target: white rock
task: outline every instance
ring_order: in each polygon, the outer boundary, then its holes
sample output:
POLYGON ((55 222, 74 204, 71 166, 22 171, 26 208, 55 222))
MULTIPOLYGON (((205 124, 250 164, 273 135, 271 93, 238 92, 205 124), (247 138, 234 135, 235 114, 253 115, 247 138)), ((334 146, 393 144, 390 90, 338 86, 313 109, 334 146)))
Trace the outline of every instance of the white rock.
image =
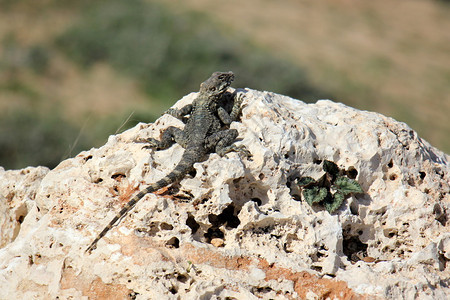
MULTIPOLYGON (((238 144, 245 145, 253 155, 252 160, 241 160, 235 152, 222 157, 212 153, 208 160, 195 165, 196 175, 182 180, 174 190, 145 196, 129 214, 99 242, 98 247, 90 256, 83 251, 123 205, 139 190, 170 172, 180 159, 184 149, 177 145, 159 152, 142 149, 142 144, 134 143, 135 138, 158 137, 167 126, 182 126, 181 121, 164 115, 153 124, 141 124, 119 135, 111 136, 103 147, 83 152, 52 170, 40 167, 13 171, 0 170, 0 226, 2 234, 0 248, 0 299, 102 298, 171 299, 221 299, 228 297, 243 299, 275 298, 338 299, 361 295, 394 299, 398 298, 443 299, 450 297, 446 281, 450 276, 450 241, 448 213, 450 209, 450 177, 449 156, 432 147, 405 124, 376 113, 360 111, 326 99, 310 104, 272 93, 240 89, 247 95, 242 120, 231 125, 240 132, 238 144), (361 185, 366 194, 349 196, 337 211, 331 214, 319 206, 310 207, 303 199, 293 178, 306 175, 317 179, 324 174, 319 161, 334 160, 340 169, 349 171, 361 185), (214 237, 224 241, 220 248, 209 244, 214 237)), ((176 103, 176 107, 188 104, 195 96, 194 92, 176 103)))

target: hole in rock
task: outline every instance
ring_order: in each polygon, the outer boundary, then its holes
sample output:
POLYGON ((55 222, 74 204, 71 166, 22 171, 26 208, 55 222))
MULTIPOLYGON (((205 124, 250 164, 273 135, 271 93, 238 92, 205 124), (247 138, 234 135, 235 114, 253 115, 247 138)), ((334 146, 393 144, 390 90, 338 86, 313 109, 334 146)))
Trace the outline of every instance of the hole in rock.
POLYGON ((352 237, 344 237, 343 244, 343 251, 350 261, 355 262, 356 262, 367 256, 367 251, 368 245, 364 243, 361 242, 358 237, 354 236, 350 236, 352 237))
POLYGON ((386 229, 382 231, 384 232, 383 233, 385 237, 392 238, 396 236, 397 234, 396 230, 390 229, 386 229))
POLYGON ((287 244, 289 243, 284 243, 283 246, 283 250, 287 253, 291 253, 294 251, 288 248, 291 246, 287 244))
POLYGON ((166 246, 170 248, 179 248, 179 239, 175 237, 173 237, 166 242, 166 246))
POLYGON ((301 196, 296 194, 294 194, 293 196, 292 194, 293 200, 301 202, 301 196))
POLYGON ((391 174, 389 177, 389 178, 391 181, 395 181, 397 179, 397 175, 395 174, 391 174))
POLYGON ((255 294, 265 294, 271 292, 273 289, 270 287, 253 287, 251 290, 252 293, 255 294))
MULTIPOLYGON (((439 253, 439 260, 443 267, 443 270, 445 270, 447 266, 447 264, 450 260, 446 258, 444 254, 443 253, 439 253)), ((448 286, 449 285, 445 286, 448 287, 448 286)))
POLYGON ((156 236, 157 233, 160 232, 159 226, 159 222, 155 222, 151 221, 145 228, 136 228, 136 231, 140 233, 144 234, 148 236, 156 236))
POLYGON ((174 227, 170 224, 163 222, 160 224, 160 228, 163 230, 172 230, 173 228, 174 227))
POLYGON ((129 296, 131 300, 136 300, 138 295, 141 295, 137 292, 133 291, 129 293, 128 296, 129 296))
POLYGON ((194 234, 199 230, 200 226, 196 221, 194 217, 190 214, 189 213, 187 220, 186 219, 186 224, 191 230, 193 235, 194 234))
POLYGON ((194 197, 189 191, 182 190, 181 193, 175 195, 175 193, 174 193, 170 195, 174 195, 174 199, 175 197, 178 201, 186 203, 191 201, 194 197))
POLYGON ((251 200, 257 204, 259 207, 262 203, 261 199, 257 198, 252 198, 251 200))
POLYGON ((386 165, 390 168, 392 168, 393 167, 393 163, 392 158, 389 163, 386 165))
POLYGON ((116 173, 111 176, 112 179, 120 181, 121 179, 126 178, 126 175, 121 173, 116 173))
POLYGON ((352 202, 349 208, 350 208, 350 210, 351 214, 357 216, 355 215, 359 215, 358 211, 358 207, 357 203, 353 202, 352 202))
POLYGON ((25 218, 25 215, 21 215, 17 218, 17 222, 20 224, 22 224, 25 218))
POLYGON ((209 222, 214 226, 220 226, 221 224, 217 215, 211 214, 209 214, 208 217, 209 222))
POLYGON ((177 288, 173 286, 168 290, 173 294, 176 294, 177 292, 177 288))
POLYGON ((256 198, 260 199, 263 205, 268 202, 268 197, 267 195, 269 187, 263 184, 262 180, 259 178, 263 177, 258 174, 256 178, 249 175, 233 180, 229 185, 229 196, 232 200, 236 208, 239 209, 247 202, 252 198, 256 198))
POLYGON ((224 238, 224 234, 219 228, 215 227, 210 227, 204 235, 204 238, 205 236, 207 242, 210 243, 212 239, 217 238, 223 239, 224 238))
POLYGON ((181 275, 178 275, 176 279, 181 282, 184 283, 188 280, 188 277, 185 275, 179 274, 181 275))
POLYGON ((291 185, 292 179, 288 179, 286 183, 286 186, 290 189, 291 189, 291 185))
POLYGON ((433 213, 435 216, 435 218, 441 225, 445 226, 447 221, 447 214, 446 214, 444 209, 437 203, 436 203, 433 208, 433 213))
POLYGON ((354 167, 349 167, 349 169, 345 172, 348 178, 353 179, 357 178, 358 172, 354 167))
POLYGON ((322 267, 320 266, 311 266, 311 269, 315 270, 317 272, 321 273, 322 271, 322 267))
POLYGON ((208 215, 208 218, 213 227, 218 227, 222 225, 222 224, 226 224, 228 227, 235 228, 240 224, 240 220, 237 216, 238 212, 235 213, 235 208, 233 204, 229 204, 219 215, 216 215, 212 214, 208 215))
POLYGON ((197 172, 195 168, 194 168, 189 172, 187 173, 193 178, 196 176, 197 172))
POLYGON ((94 179, 94 183, 98 184, 99 183, 103 182, 103 179, 101 178, 99 178, 95 180, 94 179))

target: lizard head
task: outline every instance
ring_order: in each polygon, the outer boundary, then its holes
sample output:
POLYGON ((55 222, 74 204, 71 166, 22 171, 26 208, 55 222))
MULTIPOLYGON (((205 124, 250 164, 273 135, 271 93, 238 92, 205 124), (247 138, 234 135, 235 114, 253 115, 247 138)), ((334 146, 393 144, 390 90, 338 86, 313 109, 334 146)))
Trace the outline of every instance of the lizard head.
POLYGON ((227 90, 231 83, 234 79, 234 74, 230 71, 228 72, 215 72, 205 81, 200 85, 200 92, 209 96, 218 96, 222 94, 227 90))

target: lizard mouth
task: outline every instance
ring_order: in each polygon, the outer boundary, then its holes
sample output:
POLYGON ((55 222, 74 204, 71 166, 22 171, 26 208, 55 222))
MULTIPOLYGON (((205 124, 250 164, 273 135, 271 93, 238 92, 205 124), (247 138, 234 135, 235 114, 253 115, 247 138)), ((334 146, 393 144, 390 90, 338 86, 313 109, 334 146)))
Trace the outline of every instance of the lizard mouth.
POLYGON ((233 81, 235 76, 234 76, 233 72, 229 71, 231 72, 226 72, 220 73, 219 77, 218 75, 218 80, 222 82, 221 83, 219 87, 219 92, 222 93, 226 91, 233 81))

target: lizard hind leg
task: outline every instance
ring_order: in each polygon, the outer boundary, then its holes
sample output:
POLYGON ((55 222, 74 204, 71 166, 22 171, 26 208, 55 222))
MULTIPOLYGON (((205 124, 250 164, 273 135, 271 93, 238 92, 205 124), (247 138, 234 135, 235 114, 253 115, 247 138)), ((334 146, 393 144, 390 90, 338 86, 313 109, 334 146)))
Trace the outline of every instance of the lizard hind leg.
POLYGON ((251 153, 247 150, 245 146, 238 146, 234 144, 234 142, 238 135, 238 131, 235 129, 227 129, 229 130, 224 130, 217 133, 211 136, 206 140, 206 144, 208 148, 215 148, 215 152, 221 156, 223 156, 230 152, 238 152, 241 157, 251 157, 251 153))

